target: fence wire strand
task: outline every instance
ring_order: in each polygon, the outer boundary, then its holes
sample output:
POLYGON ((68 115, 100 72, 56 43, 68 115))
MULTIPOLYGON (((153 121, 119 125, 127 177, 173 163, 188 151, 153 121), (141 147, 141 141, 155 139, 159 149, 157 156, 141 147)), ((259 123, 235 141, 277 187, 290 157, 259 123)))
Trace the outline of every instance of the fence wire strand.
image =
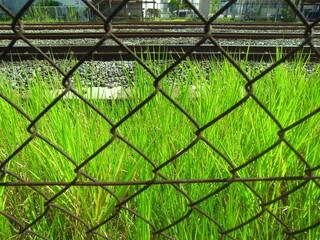
MULTIPOLYGON (((277 202, 285 202, 290 195, 309 184, 313 184, 320 189, 319 177, 316 173, 320 166, 311 166, 300 151, 294 147, 286 137, 288 131, 319 114, 320 106, 289 126, 283 126, 277 118, 259 98, 254 92, 254 84, 307 45, 311 47, 312 51, 320 58, 319 50, 312 42, 314 35, 313 31, 320 19, 309 23, 294 3, 289 0, 285 1, 296 15, 305 28, 305 36, 300 45, 264 70, 253 79, 241 68, 237 62, 211 35, 211 25, 220 15, 234 4, 236 0, 229 1, 210 18, 206 19, 190 1, 184 0, 185 4, 194 11, 200 21, 204 23, 203 37, 192 48, 173 63, 161 74, 157 74, 143 60, 127 47, 125 43, 114 34, 112 22, 119 12, 125 7, 129 0, 124 0, 113 11, 109 17, 105 17, 94 5, 91 1, 83 0, 86 5, 104 22, 105 35, 68 71, 63 70, 48 54, 44 52, 24 35, 24 23, 22 19, 35 0, 28 0, 17 14, 13 13, 0 2, 0 8, 11 18, 14 37, 0 56, 0 61, 7 55, 18 40, 22 40, 28 45, 34 48, 50 65, 56 69, 63 79, 61 86, 65 89, 50 103, 45 105, 42 111, 33 118, 8 97, 4 93, 0 93, 0 98, 8 104, 14 111, 28 122, 27 130, 29 137, 13 151, 0 160, 1 177, 0 188, 29 188, 31 197, 36 196, 35 200, 39 206, 37 213, 28 220, 22 219, 12 213, 4 205, 0 210, 0 214, 8 220, 8 224, 14 225, 17 231, 15 236, 0 236, 7 239, 14 237, 25 239, 33 238, 50 239, 37 231, 37 225, 47 217, 52 217, 52 212, 58 211, 69 216, 77 227, 83 231, 83 239, 115 239, 98 231, 102 226, 106 226, 112 221, 116 221, 120 214, 130 214, 145 223, 150 228, 150 239, 184 239, 183 236, 171 236, 166 230, 173 228, 179 228, 179 224, 194 215, 208 219, 219 232, 221 239, 237 239, 232 234, 237 230, 241 231, 263 215, 268 214, 281 226, 287 239, 302 239, 298 234, 319 228, 320 221, 309 223, 306 227, 299 229, 292 228, 292 224, 287 222, 271 210, 270 205, 277 202), (165 77, 184 61, 203 44, 208 41, 218 48, 225 59, 233 65, 239 73, 246 81, 244 88, 246 92, 241 99, 215 118, 207 120, 206 124, 202 125, 182 106, 162 88, 161 83, 165 77), (153 79, 154 91, 123 117, 117 121, 113 121, 91 102, 83 96, 73 85, 71 79, 73 75, 107 39, 111 39, 131 55, 135 60, 153 79), (193 139, 186 146, 159 165, 150 157, 119 133, 118 129, 155 98, 159 95, 167 99, 177 111, 187 118, 195 128, 193 139), (55 106, 70 92, 106 122, 110 127, 111 138, 91 155, 79 163, 56 144, 40 133, 38 124, 48 113, 55 106), (278 128, 278 139, 256 155, 239 165, 235 163, 202 133, 206 130, 250 100, 254 102, 273 122, 278 128), (35 140, 39 139, 60 154, 73 166, 75 175, 72 180, 59 182, 33 181, 25 180, 21 172, 11 172, 9 166, 13 158, 35 140), (142 157, 152 168, 153 177, 144 181, 110 181, 104 182, 96 179, 86 172, 85 167, 91 163, 99 154, 115 142, 119 141, 130 148, 138 155, 142 157), (220 157, 229 167, 229 177, 224 178, 172 179, 162 173, 163 168, 177 164, 177 159, 193 148, 197 144, 204 144, 220 157), (200 205, 206 202, 210 205, 210 200, 236 184, 245 185, 246 191, 260 201, 257 212, 252 214, 250 218, 233 227, 224 226, 220 219, 215 219, 200 205), (172 187, 177 195, 181 196, 187 203, 187 210, 180 216, 174 216, 172 221, 165 226, 158 226, 147 217, 140 214, 138 208, 130 208, 129 203, 155 186, 159 186, 163 188, 172 187), (73 187, 97 187, 114 201, 114 206, 109 215, 96 221, 95 224, 89 223, 76 213, 54 202, 73 187), (288 148, 305 168, 305 175, 297 176, 284 176, 240 177, 240 171, 253 164, 265 155, 282 144, 288 148), (257 182, 263 183, 278 182, 286 186, 290 184, 291 188, 284 188, 280 195, 272 199, 265 199, 262 193, 255 189, 251 184, 257 182), (217 184, 214 190, 196 199, 190 196, 183 186, 187 184, 209 184, 217 184), (118 195, 114 187, 118 186, 140 186, 136 192, 126 196, 118 195), (53 194, 48 194, 46 187, 50 186, 59 187, 53 194)), ((130 239, 130 236, 119 237, 119 239, 130 239)))

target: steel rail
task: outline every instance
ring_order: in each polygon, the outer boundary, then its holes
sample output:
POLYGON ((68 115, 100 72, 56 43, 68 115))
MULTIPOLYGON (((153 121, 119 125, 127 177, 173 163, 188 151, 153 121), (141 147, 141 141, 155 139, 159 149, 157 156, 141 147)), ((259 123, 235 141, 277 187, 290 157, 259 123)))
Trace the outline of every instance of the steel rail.
MULTIPOLYGON (((239 25, 212 25, 212 29, 219 29, 242 30, 266 30, 270 31, 289 30, 303 30, 307 28, 304 26, 263 26, 255 25, 251 26, 239 25)), ((84 30, 89 29, 103 29, 104 26, 101 24, 97 25, 46 25, 42 26, 36 25, 24 25, 24 30, 36 30, 40 31, 55 30, 69 30, 80 29, 84 30)), ((143 25, 138 24, 134 25, 116 25, 112 27, 115 29, 193 29, 204 28, 204 25, 143 25)), ((10 31, 13 27, 7 25, 0 26, 0 31, 10 31)), ((315 30, 320 30, 320 27, 315 27, 315 30)))
MULTIPOLYGON (((134 21, 126 22, 114 22, 111 24, 115 26, 118 25, 137 25, 135 24, 144 25, 202 25, 205 23, 198 21, 188 21, 184 22, 170 21, 152 21, 146 22, 140 21, 132 22, 134 21)), ((300 22, 213 22, 212 25, 237 25, 241 26, 244 25, 255 26, 253 25, 262 26, 280 26, 278 25, 285 26, 302 26, 304 25, 300 22)), ((28 22, 24 24, 31 25, 54 25, 58 26, 63 25, 100 25, 104 23, 100 22, 38 22, 34 23, 32 22, 28 22)), ((10 23, 0 23, 0 27, 2 25, 10 25, 10 23)))
MULTIPOLYGON (((289 46, 278 48, 274 46, 252 46, 248 47, 247 45, 221 45, 229 54, 239 58, 246 58, 252 60, 269 60, 276 59, 279 52, 285 54, 295 49, 295 46, 289 47, 289 46)), ((183 54, 191 49, 194 45, 141 45, 139 46, 127 46, 131 51, 136 53, 139 56, 145 58, 148 56, 152 56, 157 59, 165 56, 174 59, 180 58, 183 54)), ((39 46, 42 52, 49 54, 49 56, 58 59, 62 59, 71 56, 78 59, 84 56, 93 46, 39 46)), ((113 46, 100 46, 91 56, 90 60, 101 60, 105 61, 120 60, 125 60, 130 61, 135 59, 121 46, 113 46)), ((14 61, 38 59, 43 61, 43 57, 33 48, 28 46, 16 46, 11 48, 11 51, 2 59, 5 61, 14 61)), ((191 54, 191 58, 198 59, 206 59, 223 56, 219 48, 212 45, 206 44, 198 47, 195 52, 191 54)), ((302 55, 309 56, 311 60, 317 59, 317 55, 313 54, 311 48, 305 45, 298 53, 302 55)), ((5 47, 0 47, 0 53, 4 51, 5 47)))
MULTIPOLYGON (((233 33, 228 33, 214 32, 210 35, 214 38, 221 39, 292 39, 299 38, 303 39, 305 37, 303 33, 299 34, 295 33, 239 33, 241 32, 233 33)), ((107 33, 99 32, 82 32, 78 33, 70 32, 62 32, 56 33, 54 32, 28 33, 27 32, 23 34, 26 38, 31 39, 89 39, 87 38, 99 39, 105 36, 107 33)), ((176 38, 199 37, 203 37, 207 34, 200 32, 113 32, 114 35, 119 38, 176 38)), ((19 37, 12 33, 0 33, 0 40, 7 39, 11 39, 19 37)), ((314 34, 313 38, 319 38, 320 34, 314 34)))
MULTIPOLYGON (((129 22, 127 23, 113 23, 114 30, 115 29, 173 29, 203 28, 205 26, 203 23, 193 22, 180 23, 174 22, 167 22, 164 24, 159 25, 159 24, 152 22, 151 23, 139 22, 133 23, 129 22)), ((306 28, 303 24, 284 24, 280 23, 274 24, 251 24, 219 23, 221 22, 210 24, 215 29, 230 29, 253 30, 302 30, 306 28)), ((78 22, 80 23, 63 23, 59 24, 55 23, 39 23, 41 24, 28 23, 24 24, 24 30, 52 30, 91 29, 103 29, 103 23, 96 22, 92 23, 78 22)), ((6 23, 0 23, 0 30, 11 30, 11 25, 6 23)), ((320 29, 320 27, 316 26, 315 29, 320 29)))
MULTIPOLYGON (((271 30, 275 31, 282 30, 303 30, 307 28, 304 26, 249 26, 239 25, 241 26, 234 25, 230 26, 218 25, 211 25, 213 29, 228 29, 232 30, 236 29, 243 30, 267 30, 271 31, 271 30)), ((28 25, 24 25, 24 30, 37 30, 41 31, 52 30, 65 30, 84 29, 82 30, 91 29, 103 29, 104 26, 102 25, 91 25, 93 26, 85 25, 68 25, 54 26, 46 25, 42 26, 28 25)), ((159 25, 141 25, 137 24, 135 25, 125 25, 113 26, 113 29, 193 29, 204 28, 204 25, 167 25, 163 26, 159 25)), ((0 26, 0 31, 9 31, 13 28, 10 26, 0 26)), ((315 27, 314 30, 320 30, 320 27, 315 27)))

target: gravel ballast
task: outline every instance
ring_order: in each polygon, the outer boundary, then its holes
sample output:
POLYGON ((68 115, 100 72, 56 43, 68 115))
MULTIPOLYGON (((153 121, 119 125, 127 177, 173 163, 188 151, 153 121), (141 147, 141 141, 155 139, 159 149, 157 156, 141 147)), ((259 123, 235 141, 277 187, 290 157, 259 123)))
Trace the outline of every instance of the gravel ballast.
MULTIPOLYGON (((109 88, 128 87, 128 79, 134 79, 135 62, 123 61, 119 62, 113 61, 108 62, 96 61, 85 61, 78 69, 76 73, 79 77, 80 81, 83 86, 109 88)), ((0 70, 9 84, 15 88, 25 88, 30 80, 38 76, 51 82, 53 86, 61 85, 63 77, 48 63, 44 61, 25 61, 21 62, 15 62, 11 63, 7 62, 0 63, 0 70)), ((234 39, 216 39, 220 45, 246 45, 250 46, 255 45, 269 46, 272 45, 280 47, 283 46, 297 46, 305 39, 272 39, 264 40, 234 39)), ((130 38, 120 40, 126 45, 160 45, 183 44, 196 44, 201 38, 130 38)), ((44 46, 49 45, 54 46, 65 45, 63 46, 82 45, 87 45, 94 46, 98 41, 98 39, 89 39, 67 40, 32 40, 31 42, 37 46, 44 46)), ((70 70, 75 63, 68 63, 61 61, 56 62, 66 71, 70 70)), ((103 45, 118 45, 111 39, 107 39, 103 45)), ((6 46, 11 42, 8 40, 0 40, 0 46, 6 46)), ((14 45, 19 46, 27 45, 24 41, 20 40, 14 45)), ((320 45, 320 39, 314 39, 314 45, 320 45)), ((180 32, 185 31, 190 31, 190 29, 181 29, 180 32)), ((255 30, 246 30, 246 32, 258 32, 255 30)), ((96 31, 101 32, 101 30, 92 30, 89 32, 96 31)), ((200 31, 200 29, 193 29, 193 31, 200 31)), ((203 65, 206 72, 205 67, 208 63, 203 65)), ((233 30, 228 30, 229 34, 233 30)), ((213 44, 208 41, 207 44, 213 44)))

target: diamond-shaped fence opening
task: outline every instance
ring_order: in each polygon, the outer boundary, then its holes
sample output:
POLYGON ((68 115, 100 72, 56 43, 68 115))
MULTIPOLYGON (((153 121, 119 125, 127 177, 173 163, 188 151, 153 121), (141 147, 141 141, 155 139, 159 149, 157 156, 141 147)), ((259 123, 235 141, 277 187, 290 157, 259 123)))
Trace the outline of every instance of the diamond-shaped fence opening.
MULTIPOLYGON (((0 87, 0 180, 0 238, 45 239, 291 239, 317 239, 320 234, 319 203, 320 184, 319 179, 319 69, 317 61, 308 61, 320 57, 316 40, 319 17, 315 12, 300 12, 303 6, 289 0, 277 5, 277 11, 267 17, 272 20, 287 19, 295 20, 300 23, 284 30, 284 33, 300 34, 290 50, 284 50, 287 45, 285 39, 269 39, 267 43, 279 46, 269 53, 270 63, 251 61, 251 53, 255 48, 253 40, 243 40, 249 47, 233 50, 222 38, 230 32, 221 28, 217 19, 223 16, 253 20, 263 13, 266 3, 245 3, 233 0, 210 6, 216 11, 209 13, 196 3, 187 0, 167 2, 161 13, 155 3, 139 1, 74 1, 78 8, 69 6, 64 14, 60 6, 41 6, 45 4, 59 4, 58 1, 28 1, 14 6, 7 5, 8 1, 0 1, 0 18, 9 22, 0 45, 6 46, 0 54, 0 61, 14 56, 15 47, 31 46, 25 53, 45 61, 1 62, 0 87), (79 47, 73 52, 67 50, 55 56, 45 45, 61 45, 60 37, 73 38, 78 31, 74 29, 65 36, 66 24, 56 24, 57 29, 37 30, 38 25, 26 23, 32 18, 43 22, 45 15, 62 20, 96 19, 82 35, 81 41, 88 45, 79 47), (145 12, 147 18, 156 18, 169 15, 173 18, 181 18, 182 14, 195 20, 193 25, 173 31, 174 26, 158 21, 151 27, 151 22, 120 23, 126 17, 138 20, 145 12), (166 41, 182 33, 175 43, 193 45, 185 51, 172 51, 166 41), (140 52, 133 42, 137 38, 145 45, 143 37, 155 35, 151 44, 162 43, 162 51, 149 43, 140 52), (96 62, 95 68, 90 66, 90 59, 105 60, 112 53, 119 59, 130 59, 135 61, 96 62), (216 53, 214 57, 201 61, 200 50, 203 46, 216 53), (40 43, 35 37, 36 33, 43 39, 40 43), (308 48, 311 55, 304 53, 308 48), (114 47, 105 50, 106 45, 114 47)), ((251 38, 264 34, 248 24, 242 26, 235 24, 232 29, 239 33, 249 31, 251 38)), ((80 39, 71 42, 74 47, 80 39)))

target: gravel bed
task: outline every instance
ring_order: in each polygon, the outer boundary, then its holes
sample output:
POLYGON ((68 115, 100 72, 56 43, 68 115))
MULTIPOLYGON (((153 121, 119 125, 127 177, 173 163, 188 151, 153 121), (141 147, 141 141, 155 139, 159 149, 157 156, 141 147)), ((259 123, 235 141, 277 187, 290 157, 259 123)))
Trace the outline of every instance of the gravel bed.
MULTIPOLYGON (((98 86, 103 87, 112 88, 121 86, 122 87, 128 87, 128 79, 134 78, 134 69, 135 63, 130 61, 115 62, 85 61, 74 74, 83 86, 96 87, 98 86)), ((4 62, 0 64, 0 71, 4 76, 4 80, 7 80, 12 87, 18 89, 24 88, 37 79, 40 78, 51 84, 53 88, 61 87, 63 76, 53 67, 48 62, 42 61, 24 61, 9 63, 4 62)), ((55 62, 67 73, 75 63, 59 61, 55 62)), ((75 82, 75 77, 71 77, 71 81, 75 82)))
MULTIPOLYGON (((130 61, 113 61, 109 62, 93 61, 86 61, 78 68, 74 75, 76 75, 83 87, 102 87, 112 89, 123 87, 125 88, 129 86, 129 82, 133 83, 136 76, 135 70, 137 63, 130 61)), ((25 89, 29 83, 40 77, 52 85, 52 89, 61 88, 63 77, 58 71, 47 62, 43 61, 22 61, 24 62, 5 63, 7 62, 0 63, 0 71, 3 75, 5 81, 8 81, 11 86, 16 89, 25 89)), ((173 71, 168 74, 168 78, 165 80, 171 84, 175 84, 184 80, 188 73, 185 67, 183 68, 176 67, 173 71)), ((265 62, 248 62, 246 71, 249 68, 256 72, 260 72, 267 68, 270 64, 265 62)), ((66 72, 71 69, 75 62, 57 61, 56 63, 66 72)), ((208 76, 210 65, 210 61, 200 61, 202 73, 208 76)), ((309 63, 305 68, 300 70, 305 72, 307 74, 319 66, 317 63, 309 63)), ((282 63, 289 67, 293 67, 293 65, 289 63, 282 63)), ((75 81, 75 77, 71 77, 71 81, 75 81)), ((158 63, 154 63, 155 66, 161 64, 160 62, 158 63)), ((209 82, 209 77, 206 78, 209 82)))
MULTIPOLYGON (((266 45, 289 46, 297 46, 305 40, 303 39, 271 39, 261 40, 239 39, 216 39, 217 42, 222 45, 266 45)), ((120 40, 125 44, 133 46, 134 45, 159 45, 182 44, 194 44, 202 38, 185 38, 181 37, 179 38, 144 38, 140 39, 136 38, 125 38, 120 40)), ((38 40, 34 39, 30 41, 37 46, 44 46, 48 45, 53 46, 68 46, 83 45, 87 45, 94 46, 98 41, 98 39, 87 39, 67 40, 63 39, 55 40, 38 40)), ((116 45, 118 44, 111 39, 107 39, 103 45, 116 45)), ((7 46, 11 41, 9 40, 0 40, 0 46, 7 46)), ((25 46, 27 45, 23 40, 18 40, 15 44, 15 46, 25 46)), ((315 46, 320 46, 320 39, 314 39, 313 42, 315 46)), ((205 43, 210 44, 210 42, 208 41, 205 43)))
MULTIPOLYGON (((304 39, 272 39, 264 40, 236 39, 217 39, 218 44, 231 45, 236 44, 265 45, 292 46, 300 44, 304 39)), ((129 45, 154 44, 193 44, 200 40, 200 38, 144 38, 140 39, 136 38, 125 38, 127 39, 122 39, 123 43, 129 45)), ((31 40, 37 46, 45 45, 50 45, 55 46, 62 45, 66 46, 79 45, 93 45, 97 43, 98 39, 76 39, 68 40, 64 39, 56 40, 40 40, 35 39, 31 40)), ((247 30, 229 29, 214 29, 213 27, 213 32, 238 33, 260 33, 258 32, 267 33, 303 33, 303 30, 294 30, 290 29, 277 31, 278 30, 250 30, 249 26, 247 30)), ((204 30, 200 28, 194 28, 190 29, 141 29, 141 31, 164 32, 185 32, 201 32, 204 30)), ((51 33, 72 32, 86 33, 87 32, 104 32, 103 29, 76 29, 72 30, 47 30, 51 33)), ((115 29, 114 32, 123 32, 138 31, 137 29, 115 29)), ((107 39, 104 44, 107 45, 117 45, 112 39, 107 39)), ((0 46, 6 46, 11 42, 8 40, 0 40, 0 46)), ((18 41, 15 46, 23 46, 27 44, 22 41, 18 41)), ((25 32, 32 33, 38 33, 44 31, 33 30, 29 30, 25 32)), ((314 45, 320 45, 320 39, 314 39, 314 45)), ((320 31, 313 31, 316 33, 320 32, 320 31)), ((5 31, 9 33, 13 31, 5 31)))

